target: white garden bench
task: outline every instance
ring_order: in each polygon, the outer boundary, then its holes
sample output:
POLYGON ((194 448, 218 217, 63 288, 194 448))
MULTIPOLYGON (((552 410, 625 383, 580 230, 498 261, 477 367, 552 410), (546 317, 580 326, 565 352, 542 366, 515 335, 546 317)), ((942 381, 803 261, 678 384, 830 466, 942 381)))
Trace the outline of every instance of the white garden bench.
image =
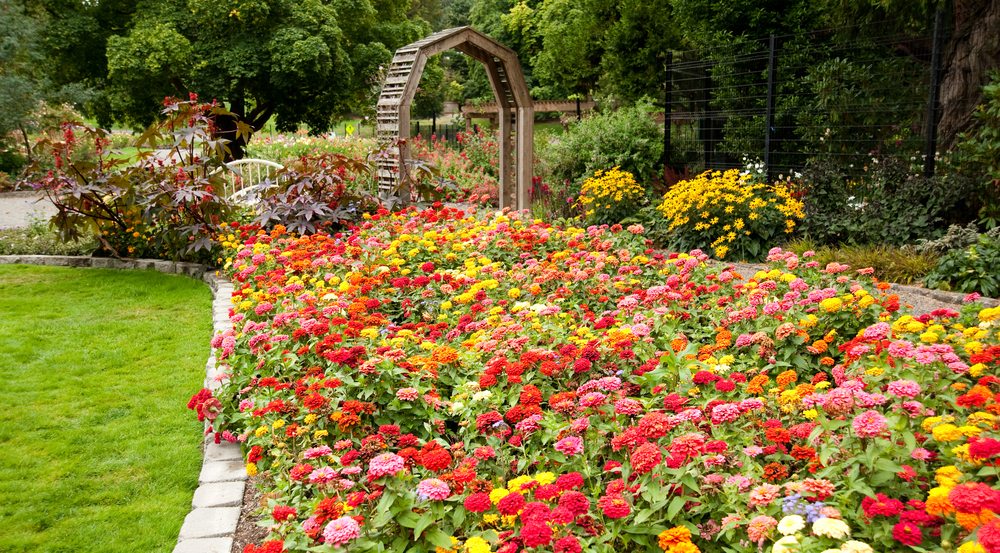
POLYGON ((249 188, 262 182, 284 168, 282 165, 271 161, 260 159, 247 158, 226 163, 225 165, 227 169, 224 173, 225 186, 223 195, 238 203, 246 203, 246 196, 249 188))

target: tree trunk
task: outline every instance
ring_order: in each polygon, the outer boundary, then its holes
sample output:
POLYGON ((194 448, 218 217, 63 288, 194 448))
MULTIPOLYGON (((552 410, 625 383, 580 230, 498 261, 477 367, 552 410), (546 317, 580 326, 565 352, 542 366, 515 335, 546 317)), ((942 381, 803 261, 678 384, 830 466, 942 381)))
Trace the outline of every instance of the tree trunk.
POLYGON ((972 115, 976 106, 983 101, 981 87, 989 82, 987 70, 1000 67, 1000 0, 954 0, 953 18, 954 22, 954 32, 946 53, 945 64, 947 71, 941 84, 941 118, 939 126, 939 149, 950 150, 956 143, 956 134, 968 131, 972 124, 972 115))
POLYGON ((226 162, 242 159, 245 157, 245 147, 252 135, 262 129, 273 114, 275 108, 273 103, 264 103, 258 102, 258 105, 251 113, 247 114, 244 100, 240 99, 230 102, 230 111, 233 116, 217 116, 215 120, 216 131, 214 135, 230 140, 227 144, 231 153, 225 158, 226 162), (251 133, 246 136, 238 136, 237 129, 237 121, 241 121, 251 127, 251 133))

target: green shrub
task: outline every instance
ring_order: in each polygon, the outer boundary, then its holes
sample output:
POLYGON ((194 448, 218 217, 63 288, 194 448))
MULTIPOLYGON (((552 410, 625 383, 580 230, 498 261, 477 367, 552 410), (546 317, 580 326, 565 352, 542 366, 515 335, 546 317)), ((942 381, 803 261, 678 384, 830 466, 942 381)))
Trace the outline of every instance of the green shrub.
POLYGON ((644 100, 631 107, 594 115, 572 125, 567 132, 551 140, 537 155, 540 159, 538 170, 557 196, 574 199, 578 196, 584 181, 598 171, 616 167, 635 176, 637 183, 645 184, 659 171, 663 145, 663 133, 661 127, 647 114, 655 109, 650 101, 644 100))
MULTIPOLYGON (((916 250, 920 252, 932 252, 942 256, 953 250, 959 249, 963 249, 978 242, 980 238, 980 234, 975 223, 969 223, 965 228, 958 225, 953 225, 949 227, 947 233, 942 237, 936 240, 919 239, 916 246, 916 250)), ((987 232, 988 237, 994 239, 1000 239, 1000 227, 996 227, 987 232)))
POLYGON ((884 244, 898 246, 940 236, 945 226, 959 217, 967 203, 971 184, 970 180, 954 175, 937 176, 929 179, 910 174, 908 165, 891 158, 876 162, 865 177, 857 180, 850 179, 841 166, 828 161, 811 162, 803 171, 800 179, 805 218, 801 227, 802 232, 822 245, 839 244, 884 244))
POLYGON ((14 151, 8 150, 0 150, 0 173, 17 174, 26 163, 26 159, 21 155, 14 151))
POLYGON ((967 293, 977 292, 988 297, 997 297, 1000 293, 1000 272, 996 271, 1000 264, 1000 241, 983 235, 978 242, 962 250, 954 250, 942 257, 935 268, 924 279, 924 285, 929 288, 937 288, 967 293))
POLYGON ((98 246, 96 240, 90 239, 77 242, 65 242, 61 241, 56 231, 50 228, 46 222, 40 219, 30 219, 27 228, 10 228, 0 229, 0 255, 90 255, 98 246))

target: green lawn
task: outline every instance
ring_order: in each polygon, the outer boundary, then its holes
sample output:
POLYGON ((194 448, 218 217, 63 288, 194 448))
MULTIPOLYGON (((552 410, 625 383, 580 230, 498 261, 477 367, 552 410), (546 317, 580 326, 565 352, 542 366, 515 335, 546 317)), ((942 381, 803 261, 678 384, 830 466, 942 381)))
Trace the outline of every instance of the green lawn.
POLYGON ((197 483, 201 461, 201 425, 186 407, 187 399, 201 387, 211 331, 211 295, 205 284, 185 277, 151 272, 0 265, 0 378, 3 402, 0 422, 0 552, 171 552, 197 483))

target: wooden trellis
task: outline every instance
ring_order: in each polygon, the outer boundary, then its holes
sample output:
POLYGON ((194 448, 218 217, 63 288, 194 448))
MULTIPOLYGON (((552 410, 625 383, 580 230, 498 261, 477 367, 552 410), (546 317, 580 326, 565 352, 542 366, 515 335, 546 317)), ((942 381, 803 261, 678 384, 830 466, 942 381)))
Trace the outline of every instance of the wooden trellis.
MULTIPOLYGON (((470 27, 466 26, 440 31, 396 51, 381 92, 377 107, 377 136, 380 143, 410 138, 410 107, 428 57, 453 48, 484 64, 495 96, 498 108, 500 142, 499 179, 501 208, 508 207, 519 210, 530 208, 530 190, 533 171, 533 133, 534 107, 515 52, 470 27)), ((395 151, 392 157, 380 161, 378 169, 379 193, 384 196, 391 194, 399 178, 399 169, 409 157, 409 147, 407 143, 395 151)))

